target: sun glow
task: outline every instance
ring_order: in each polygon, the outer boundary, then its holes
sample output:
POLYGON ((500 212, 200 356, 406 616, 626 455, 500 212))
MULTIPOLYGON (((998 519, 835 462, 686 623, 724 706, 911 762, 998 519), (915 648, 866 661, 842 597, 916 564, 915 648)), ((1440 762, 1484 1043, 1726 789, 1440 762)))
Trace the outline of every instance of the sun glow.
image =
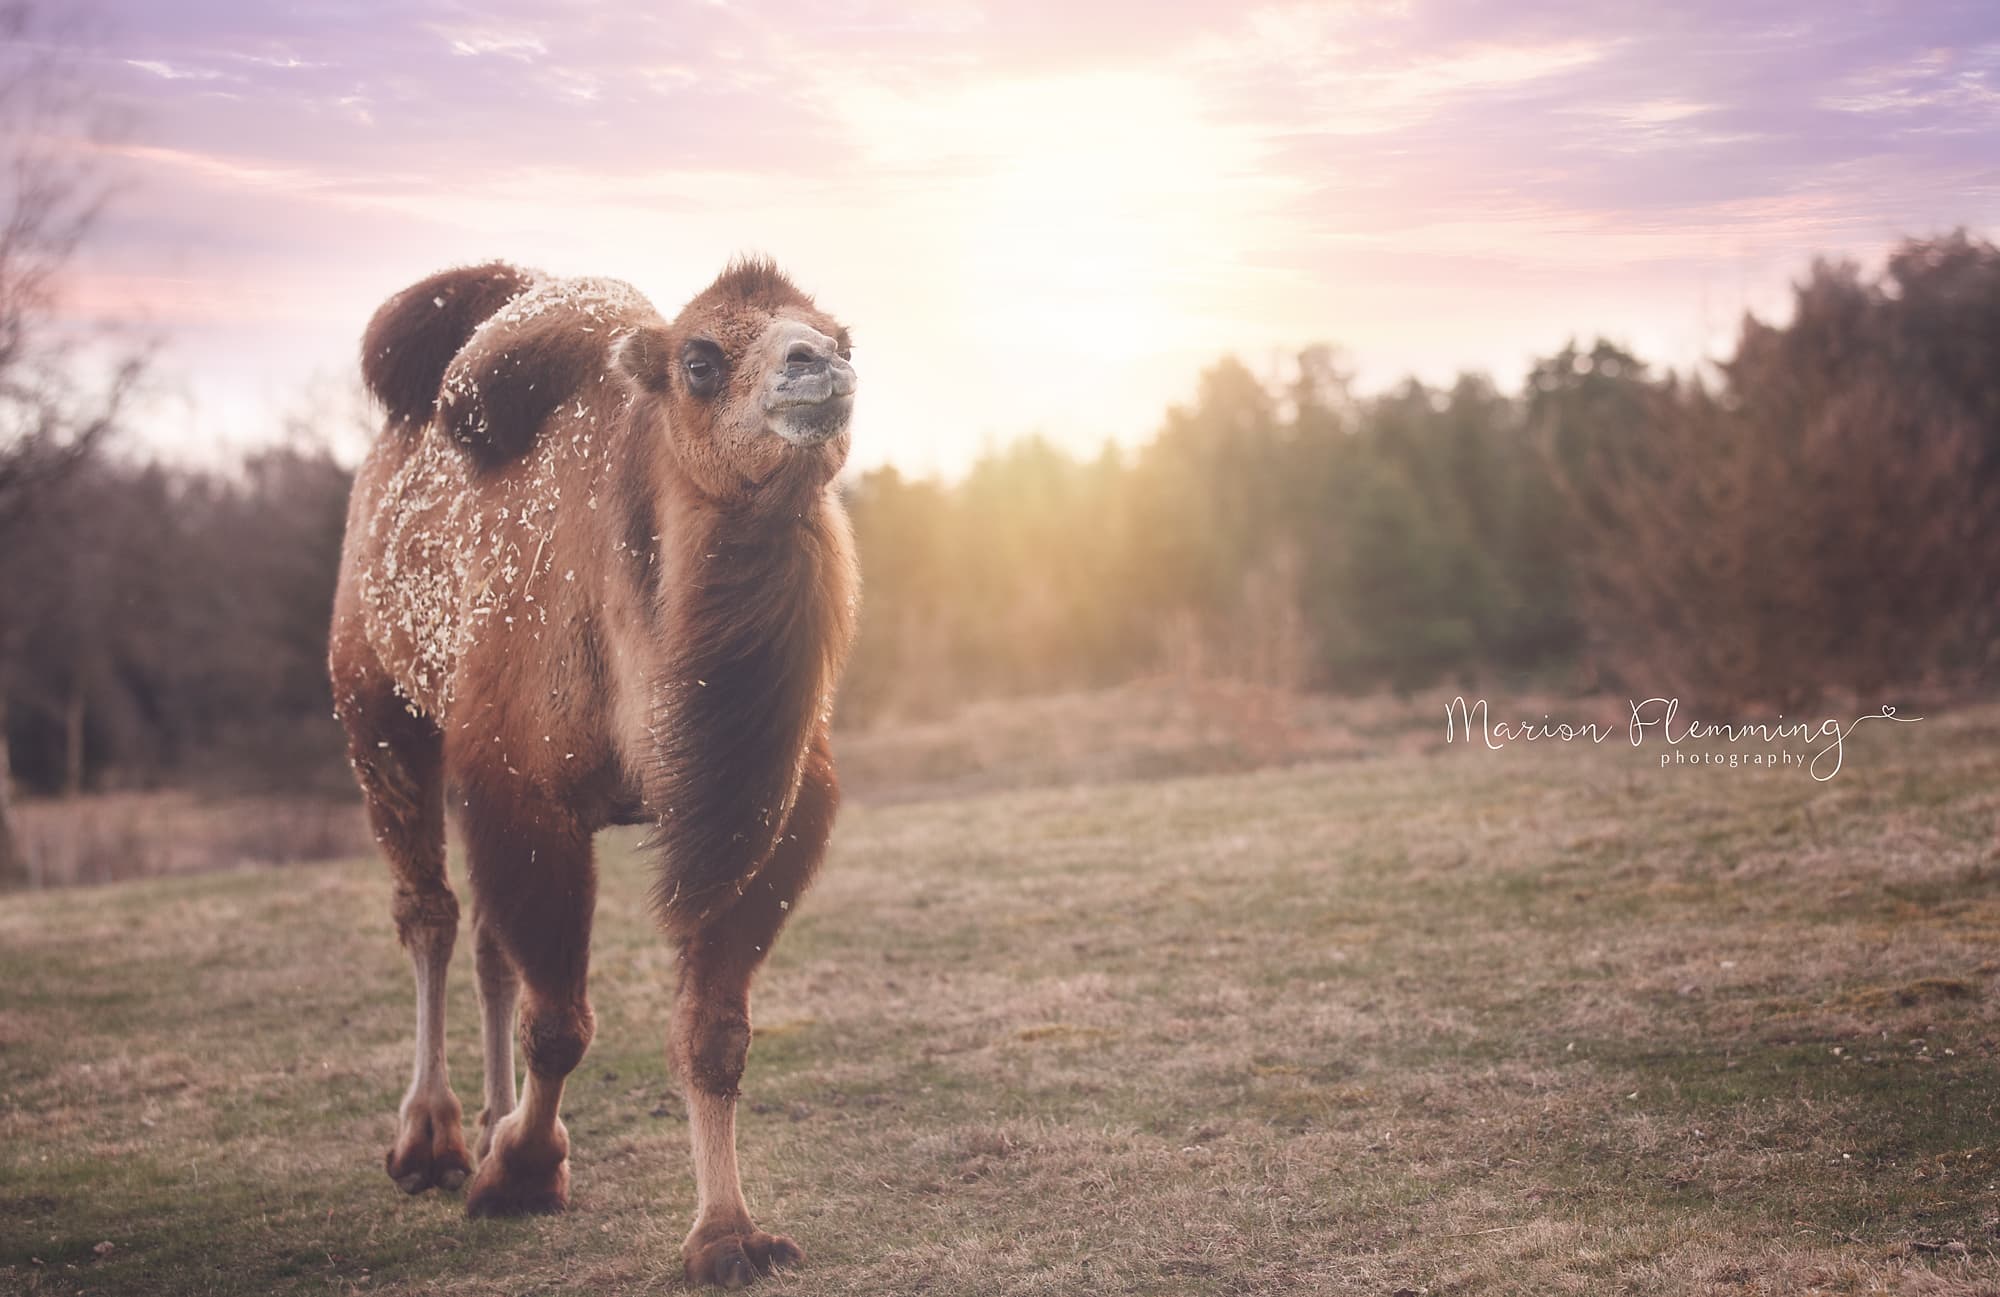
POLYGON ((1254 135, 1216 123, 1205 111, 1199 87, 1169 73, 1098 73, 977 84, 921 99, 869 85, 845 85, 827 99, 840 107, 871 172, 924 210, 919 233, 899 222, 911 254, 930 257, 930 309, 922 311, 930 352, 950 333, 955 357, 973 372, 957 379, 996 395, 991 418, 1008 432, 1036 426, 1030 409, 1062 408, 1078 430, 1096 429, 1091 439, 1124 431, 1133 413, 1106 404, 1127 386, 1115 379, 1171 356, 1212 353, 1246 341, 1224 321, 1243 317, 1244 263, 1254 257, 1290 184, 1260 171, 1264 145, 1254 135), (1018 415, 1008 405, 1026 383, 1035 390, 1018 415))
POLYGON ((981 166, 960 189, 962 274, 988 341, 998 347, 1025 335, 1058 341, 1081 358, 1117 360, 1188 343, 1189 309, 1225 280, 1255 222, 1254 197, 1246 192, 1256 159, 1253 144, 1203 120, 1189 87, 1158 77, 1102 75, 986 87, 960 95, 936 114, 929 146, 948 165, 954 156, 981 166))

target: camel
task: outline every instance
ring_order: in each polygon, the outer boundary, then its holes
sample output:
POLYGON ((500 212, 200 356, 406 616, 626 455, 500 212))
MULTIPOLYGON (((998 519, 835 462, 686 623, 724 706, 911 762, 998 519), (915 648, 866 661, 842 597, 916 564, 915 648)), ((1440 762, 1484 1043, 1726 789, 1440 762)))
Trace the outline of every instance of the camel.
POLYGON ((594 1035, 586 982, 595 892, 593 832, 610 824, 650 824, 658 861, 652 905, 680 960, 667 1048, 687 1101, 698 1206, 681 1255, 690 1281, 737 1287, 804 1256, 796 1242, 755 1226, 740 1187, 733 1121, 750 1042, 749 984, 824 856, 839 798, 827 729, 835 685, 852 637, 858 586, 849 528, 833 482, 848 453, 854 382, 847 332, 767 260, 737 260, 669 322, 621 281, 547 278, 500 262, 439 273, 389 298, 365 329, 361 372, 386 415, 351 496, 329 651, 334 695, 373 831, 394 877, 393 921, 415 971, 416 1061, 385 1166, 404 1192, 463 1188, 471 1216, 560 1211, 568 1205, 568 1136, 559 1114, 564 1085, 594 1035), (484 1104, 470 1151, 445 1064, 444 993, 460 915, 443 848, 448 805, 466 853, 484 1054, 484 1104), (516 1101, 516 1022, 526 1081, 516 1101))

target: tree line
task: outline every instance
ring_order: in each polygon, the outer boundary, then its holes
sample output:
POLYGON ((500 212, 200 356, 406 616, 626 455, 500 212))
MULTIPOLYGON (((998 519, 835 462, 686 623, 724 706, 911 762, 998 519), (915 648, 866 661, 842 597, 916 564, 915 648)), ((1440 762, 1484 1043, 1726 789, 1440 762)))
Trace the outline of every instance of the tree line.
POLYGON ((1413 381, 1378 397, 1357 399, 1330 349, 1307 350, 1290 379, 1274 383, 1227 359, 1204 375, 1196 398, 1137 451, 1079 459, 1033 439, 991 454, 957 484, 907 480, 888 469, 861 478, 852 495, 867 585, 861 644, 845 688, 851 716, 932 708, 966 694, 1068 688, 1160 669, 1215 673, 1281 686, 1354 691, 1481 683, 1670 694, 1717 708, 1785 710, 1834 692, 1859 695, 1986 682, 1995 668, 2000 468, 2000 252, 1964 232, 1901 244, 1877 273, 1821 260, 1795 288, 1789 321, 1744 320, 1732 354, 1703 375, 1664 373, 1609 341, 1570 347, 1534 363, 1516 395, 1473 373, 1442 389, 1413 381))

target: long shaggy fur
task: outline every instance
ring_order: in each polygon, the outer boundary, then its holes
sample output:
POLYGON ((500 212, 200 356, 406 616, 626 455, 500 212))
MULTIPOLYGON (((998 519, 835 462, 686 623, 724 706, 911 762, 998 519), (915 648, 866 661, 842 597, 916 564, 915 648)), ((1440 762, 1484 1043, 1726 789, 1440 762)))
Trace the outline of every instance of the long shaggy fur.
POLYGON ((842 651, 851 636, 854 580, 845 535, 834 535, 835 520, 809 517, 775 529, 765 520, 723 517, 698 546, 693 570, 666 596, 660 617, 675 646, 656 689, 658 750, 647 778, 647 801, 660 818, 652 844, 661 854, 654 890, 655 911, 669 932, 691 931, 712 911, 742 895, 788 825, 810 740, 827 718, 842 651))

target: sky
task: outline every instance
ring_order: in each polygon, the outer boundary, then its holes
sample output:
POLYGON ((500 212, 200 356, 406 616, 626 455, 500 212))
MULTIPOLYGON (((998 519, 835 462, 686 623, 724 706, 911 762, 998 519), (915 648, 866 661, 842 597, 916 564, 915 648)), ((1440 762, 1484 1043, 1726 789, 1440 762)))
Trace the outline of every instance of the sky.
POLYGON ((128 125, 102 151, 118 192, 72 283, 70 310, 140 328, 158 344, 145 438, 192 458, 237 453, 273 436, 286 414, 332 406, 351 384, 359 330, 381 298, 434 269, 499 257, 552 272, 627 278, 670 317, 737 252, 767 252, 852 329, 860 385, 854 462, 954 475, 987 446, 1035 432, 1079 450, 1144 439, 1224 353, 1274 374, 1303 345, 1336 343, 1364 391, 1481 369, 1514 390, 1532 358, 1599 333, 1676 368, 1724 352, 1746 309, 1774 317, 1815 253, 1876 262, 1901 235, 2000 229, 2000 6, 1984 3, 1451 3, 1256 4, 1142 0, 957 0, 767 4, 641 0, 104 0, 96 5, 88 75, 128 125))

